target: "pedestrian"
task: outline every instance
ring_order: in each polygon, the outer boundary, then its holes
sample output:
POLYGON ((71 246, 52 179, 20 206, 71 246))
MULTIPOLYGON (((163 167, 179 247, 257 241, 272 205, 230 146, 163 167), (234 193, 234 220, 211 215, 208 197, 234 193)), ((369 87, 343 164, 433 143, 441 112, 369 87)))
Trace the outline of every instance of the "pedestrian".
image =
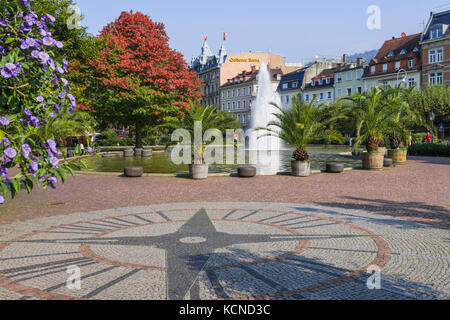
POLYGON ((432 143, 433 139, 432 134, 429 132, 428 131, 426 138, 426 142, 428 143, 432 143))

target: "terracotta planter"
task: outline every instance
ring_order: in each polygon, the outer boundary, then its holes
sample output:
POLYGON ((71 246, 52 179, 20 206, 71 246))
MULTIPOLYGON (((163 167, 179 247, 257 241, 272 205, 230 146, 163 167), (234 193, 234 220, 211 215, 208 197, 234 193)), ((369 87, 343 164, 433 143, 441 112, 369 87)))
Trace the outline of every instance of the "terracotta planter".
POLYGON ((405 148, 397 148, 399 149, 394 149, 388 150, 388 157, 392 159, 395 165, 396 164, 405 164, 407 159, 407 149, 405 148))
POLYGON ((311 172, 311 167, 310 162, 306 161, 298 161, 294 160, 291 162, 292 170, 292 174, 293 176, 302 177, 306 177, 310 176, 311 172))
POLYGON ((209 166, 208 164, 190 164, 189 167, 189 174, 192 179, 197 180, 202 180, 207 179, 209 166))
POLYGON ((381 152, 374 152, 370 153, 368 152, 364 152, 363 154, 362 152, 362 157, 363 169, 372 170, 378 170, 383 169, 384 163, 384 154, 381 152))

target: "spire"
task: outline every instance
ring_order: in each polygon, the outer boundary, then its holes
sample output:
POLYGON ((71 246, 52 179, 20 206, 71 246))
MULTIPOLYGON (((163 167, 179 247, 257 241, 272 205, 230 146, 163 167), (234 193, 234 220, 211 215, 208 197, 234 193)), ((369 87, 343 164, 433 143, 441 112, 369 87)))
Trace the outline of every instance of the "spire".
POLYGON ((202 64, 206 64, 208 57, 212 56, 211 49, 210 51, 209 47, 207 43, 207 39, 208 41, 207 35, 205 35, 205 40, 202 49, 200 63, 202 64))
POLYGON ((219 64, 223 64, 225 62, 227 54, 225 46, 225 42, 227 37, 227 33, 225 31, 223 34, 223 40, 222 45, 219 51, 219 64))

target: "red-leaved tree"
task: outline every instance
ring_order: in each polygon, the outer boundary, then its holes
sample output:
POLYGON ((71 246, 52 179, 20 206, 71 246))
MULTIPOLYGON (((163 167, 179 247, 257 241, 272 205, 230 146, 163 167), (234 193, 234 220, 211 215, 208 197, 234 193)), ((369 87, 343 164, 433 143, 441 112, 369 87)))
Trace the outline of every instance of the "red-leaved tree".
POLYGON ((125 125, 134 128, 136 135, 136 147, 142 147, 142 136, 146 129, 166 121, 170 121, 181 115, 183 109, 189 107, 188 101, 195 100, 201 97, 200 87, 201 83, 197 76, 189 70, 182 54, 170 48, 168 43, 169 39, 162 23, 153 22, 148 16, 138 12, 132 12, 123 12, 116 21, 108 25, 102 30, 100 37, 106 39, 106 45, 102 49, 97 59, 88 61, 93 74, 91 87, 92 99, 92 106, 97 117, 102 122, 125 125))

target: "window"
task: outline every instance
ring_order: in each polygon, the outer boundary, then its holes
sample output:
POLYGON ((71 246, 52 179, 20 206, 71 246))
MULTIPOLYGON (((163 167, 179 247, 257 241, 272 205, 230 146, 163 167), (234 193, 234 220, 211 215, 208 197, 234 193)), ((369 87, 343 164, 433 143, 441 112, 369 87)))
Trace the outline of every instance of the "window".
POLYGON ((315 86, 315 82, 314 78, 311 82, 311 85, 314 86, 315 86))
POLYGON ((342 74, 339 74, 337 77, 337 83, 341 83, 342 81, 342 74))
POLYGON ((242 117, 242 123, 245 123, 246 122, 245 118, 246 118, 245 114, 243 114, 242 117))
POLYGON ((330 77, 327 77, 326 80, 326 84, 330 84, 330 77))
POLYGON ((415 80, 414 78, 409 78, 408 81, 408 87, 414 87, 416 85, 415 80))
POLYGON ((414 59, 409 59, 408 62, 408 68, 413 68, 414 66, 414 59))
POLYGON ((347 96, 351 96, 352 94, 352 88, 347 88, 347 96))
POLYGON ((395 64, 395 69, 398 70, 400 69, 400 61, 396 61, 395 64))
POLYGON ((443 48, 440 48, 436 50, 436 56, 437 54, 436 61, 437 62, 443 62, 443 48))
POLYGON ((298 86, 298 82, 296 81, 292 83, 292 88, 297 88, 298 86))
POLYGON ((329 100, 332 99, 332 93, 330 90, 328 93, 328 98, 329 100))
POLYGON ((443 62, 443 48, 437 48, 439 49, 435 49, 429 50, 429 63, 431 64, 436 63, 443 62))
POLYGON ((383 64, 383 72, 387 72, 388 68, 388 64, 383 64))
POLYGON ((362 78, 363 72, 363 71, 364 70, 360 69, 358 70, 357 71, 357 76, 356 77, 358 80, 362 78))
POLYGON ((323 85, 323 80, 321 77, 319 80, 319 85, 323 85))
POLYGON ((387 57, 390 57, 394 56, 394 51, 392 51, 388 53, 387 57))
POLYGON ((305 101, 308 102, 309 100, 309 96, 307 93, 305 96, 305 101))
POLYGON ((246 88, 241 89, 243 90, 243 91, 242 95, 245 96, 246 94, 246 88))
POLYGON ((353 72, 349 71, 347 73, 347 81, 351 81, 352 79, 352 73, 353 72))
POLYGON ((225 103, 222 103, 222 110, 225 110, 225 103))
POLYGON ((241 115, 239 113, 237 117, 239 122, 241 121, 241 115))
POLYGON ((419 50, 418 46, 417 48, 416 46, 413 50, 413 52, 418 52, 419 50))
POLYGON ((227 97, 230 98, 230 91, 227 91, 227 97))
POLYGON ((232 102, 232 110, 235 110, 235 102, 232 102))
POLYGON ((251 95, 252 93, 252 87, 249 87, 248 90, 248 94, 251 95))
POLYGON ((286 103, 289 104, 290 100, 290 98, 288 94, 286 97, 286 103))
POLYGON ((358 88, 357 86, 357 91, 360 95, 362 92, 362 87, 360 86, 358 88))
POLYGON ((247 108, 246 107, 246 101, 244 100, 243 99, 242 104, 243 109, 247 108))
POLYGON ((342 95, 342 89, 338 88, 340 89, 337 89, 337 97, 341 97, 342 95))
POLYGON ((320 93, 320 99, 318 100, 323 100, 324 98, 324 93, 320 93))
POLYGON ((237 103, 237 109, 241 109, 241 103, 239 100, 237 103))
POLYGON ((235 90, 233 88, 232 93, 232 97, 236 96, 235 95, 235 90))
POLYGON ((406 49, 402 49, 400 53, 400 55, 405 55, 407 53, 406 49))
POLYGON ((430 85, 441 84, 443 83, 443 72, 433 72, 429 74, 429 83, 430 85))
POLYGON ((384 88, 387 88, 389 84, 389 82, 387 81, 383 81, 382 84, 384 88))
POLYGON ((241 91, 240 89, 237 89, 237 95, 239 98, 241 91))
POLYGON ((431 39, 435 39, 440 38, 443 36, 443 25, 441 24, 435 24, 437 25, 433 25, 430 29, 430 34, 429 38, 431 39))
POLYGON ((288 89, 288 83, 283 83, 282 88, 284 89, 288 89))
POLYGON ((371 66, 371 72, 373 75, 376 71, 376 67, 375 66, 371 66))
POLYGON ((230 110, 230 102, 228 102, 227 105, 227 110, 230 110))

